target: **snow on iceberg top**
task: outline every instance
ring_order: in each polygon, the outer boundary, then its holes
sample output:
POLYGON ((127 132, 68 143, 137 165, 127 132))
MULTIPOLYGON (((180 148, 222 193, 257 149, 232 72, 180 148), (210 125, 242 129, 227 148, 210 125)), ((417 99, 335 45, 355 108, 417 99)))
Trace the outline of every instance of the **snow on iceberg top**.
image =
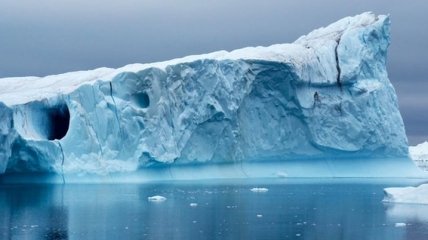
POLYGON ((305 47, 308 43, 317 43, 321 45, 327 41, 335 40, 347 29, 367 26, 380 20, 384 20, 388 17, 383 15, 377 16, 371 12, 367 12, 356 16, 344 18, 324 28, 317 29, 306 35, 301 37, 292 44, 277 44, 266 47, 248 47, 231 51, 218 51, 206 54, 198 55, 193 55, 161 62, 141 64, 131 64, 117 69, 109 68, 100 68, 93 70, 72 72, 56 75, 52 75, 44 77, 18 77, 4 78, 0 79, 0 101, 8 105, 22 104, 31 101, 52 97, 58 94, 66 94, 71 92, 83 84, 90 84, 98 80, 105 81, 109 81, 118 74, 124 72, 136 72, 153 67, 163 69, 170 65, 172 65, 206 59, 223 60, 261 60, 292 63, 297 66, 303 64, 306 60, 312 56, 313 52, 305 47))

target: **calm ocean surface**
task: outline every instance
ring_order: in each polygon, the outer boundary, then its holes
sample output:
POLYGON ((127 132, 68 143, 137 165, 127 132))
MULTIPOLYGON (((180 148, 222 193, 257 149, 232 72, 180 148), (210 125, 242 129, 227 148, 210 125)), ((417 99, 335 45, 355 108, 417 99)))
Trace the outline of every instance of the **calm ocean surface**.
POLYGON ((428 239, 428 205, 386 204, 382 202, 384 187, 412 185, 416 184, 417 180, 385 180, 319 179, 286 180, 216 181, 168 183, 126 184, 71 184, 67 185, 55 184, 0 184, 0 239, 202 239, 323 239, 327 240, 344 239, 375 239, 384 240, 407 239, 411 240, 428 239), (148 197, 155 195, 165 196, 166 200, 162 202, 149 202, 148 197), (253 192, 249 190, 255 187, 269 188, 267 192, 253 192))

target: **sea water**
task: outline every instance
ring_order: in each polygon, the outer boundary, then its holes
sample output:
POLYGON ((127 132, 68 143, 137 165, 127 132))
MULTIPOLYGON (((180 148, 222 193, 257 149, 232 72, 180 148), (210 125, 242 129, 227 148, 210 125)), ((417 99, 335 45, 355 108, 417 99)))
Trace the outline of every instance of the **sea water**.
POLYGON ((402 179, 315 179, 245 180, 220 180, 134 184, 21 184, 3 183, 0 187, 0 239, 244 239, 324 239, 328 240, 343 239, 398 239, 428 239, 428 205, 383 204, 383 188, 416 184, 420 180, 402 179), (153 196, 165 197, 164 201, 148 201, 153 196), (263 191, 255 191, 251 189, 263 189, 263 191))

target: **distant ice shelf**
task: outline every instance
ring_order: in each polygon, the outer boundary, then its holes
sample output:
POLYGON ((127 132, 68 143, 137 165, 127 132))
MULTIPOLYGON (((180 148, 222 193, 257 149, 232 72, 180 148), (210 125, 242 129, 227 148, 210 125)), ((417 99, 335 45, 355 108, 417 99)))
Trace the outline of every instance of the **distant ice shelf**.
MULTIPOLYGON (((163 169, 176 173, 182 171, 177 169, 220 168, 227 165, 238 169, 257 164, 281 163, 292 168, 265 173, 276 177, 309 176, 385 176, 372 167, 378 163, 392 163, 388 176, 413 176, 419 174, 408 158, 407 140, 394 89, 388 78, 385 64, 390 38, 390 20, 387 16, 365 13, 352 17, 347 17, 324 28, 318 29, 289 44, 279 44, 266 47, 249 47, 228 52, 222 51, 155 63, 130 65, 117 69, 103 68, 44 77, 0 78, 0 173, 31 172, 51 172, 71 176, 94 174, 102 176, 124 172, 153 171, 161 177, 163 169), (356 167, 360 159, 370 160, 356 167), (340 166, 341 172, 337 172, 332 164, 340 166), (311 169, 323 171, 317 173, 311 169)), ((230 170, 232 176, 248 175, 245 171, 230 170)), ((195 172, 195 178, 204 177, 195 172)))

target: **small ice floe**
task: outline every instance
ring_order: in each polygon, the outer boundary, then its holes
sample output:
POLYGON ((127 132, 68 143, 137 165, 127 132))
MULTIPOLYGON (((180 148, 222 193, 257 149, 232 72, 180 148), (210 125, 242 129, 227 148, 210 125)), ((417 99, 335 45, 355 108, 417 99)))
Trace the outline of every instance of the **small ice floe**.
POLYGON ((148 201, 153 202, 162 202, 166 201, 167 198, 159 195, 155 195, 155 196, 148 197, 148 201))
POLYGON ((395 227, 405 227, 406 225, 406 223, 395 223, 395 227))
POLYGON ((199 205, 196 203, 190 203, 190 207, 197 207, 199 205))
POLYGON ((255 187, 257 188, 251 188, 250 191, 257 193, 263 193, 268 192, 268 188, 261 188, 255 187))
POLYGON ((262 214, 258 214, 256 215, 258 218, 262 218, 264 216, 262 214))

